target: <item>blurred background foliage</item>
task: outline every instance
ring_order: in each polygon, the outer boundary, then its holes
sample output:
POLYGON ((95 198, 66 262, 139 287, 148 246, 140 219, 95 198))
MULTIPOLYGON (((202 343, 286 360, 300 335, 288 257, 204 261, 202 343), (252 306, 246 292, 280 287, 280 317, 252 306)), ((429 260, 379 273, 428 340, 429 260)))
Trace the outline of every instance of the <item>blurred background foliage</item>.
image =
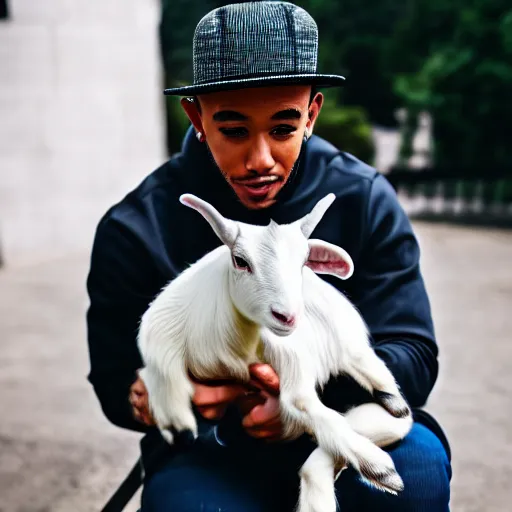
MULTIPOLYGON (((319 119, 315 132, 351 153, 371 163, 374 154, 371 125, 397 129, 397 109, 404 108, 406 113, 401 154, 408 156, 419 112, 428 111, 433 120, 433 165, 442 168, 462 168, 469 174, 481 173, 483 168, 499 168, 512 176, 512 159, 508 131, 512 123, 512 102, 508 100, 512 87, 512 5, 509 0, 367 0, 363 2, 352 0, 296 0, 296 4, 305 8, 316 19, 319 29, 319 71, 342 74, 348 78, 345 88, 327 91, 327 104, 319 119)), ((208 0, 163 0, 160 36, 166 87, 192 82, 192 39, 195 25, 209 10, 231 2, 208 0)), ((168 147, 170 154, 179 150, 187 121, 183 118, 177 98, 169 98, 167 102, 168 116, 168 147)))

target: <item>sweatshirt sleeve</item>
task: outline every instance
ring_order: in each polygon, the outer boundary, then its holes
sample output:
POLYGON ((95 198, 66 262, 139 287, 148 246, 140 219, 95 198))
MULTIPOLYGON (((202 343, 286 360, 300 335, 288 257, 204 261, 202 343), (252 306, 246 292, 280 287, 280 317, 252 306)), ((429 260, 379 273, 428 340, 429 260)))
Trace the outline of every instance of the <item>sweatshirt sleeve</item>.
MULTIPOLYGON (((395 192, 387 180, 380 174, 373 181, 368 201, 366 226, 361 254, 355 263, 355 271, 348 288, 349 296, 367 323, 376 353, 392 372, 409 404, 413 407, 422 407, 426 402, 438 376, 438 348, 435 337, 429 301, 420 268, 420 249, 408 218, 398 201, 395 192)), ((346 409, 347 404, 370 400, 369 395, 349 379, 342 378, 329 383, 326 394, 331 404, 339 410, 346 409)))
POLYGON ((421 407, 425 404, 438 376, 438 348, 435 337, 430 304, 420 267, 420 249, 409 219, 399 203, 394 190, 382 175, 378 175, 373 182, 369 200, 367 217, 368 235, 354 283, 354 290, 364 292, 354 298, 368 325, 376 351, 394 375, 401 389, 412 407, 421 407))
POLYGON ((90 303, 87 313, 87 332, 90 363, 90 371, 88 379, 92 385, 106 417, 115 425, 140 432, 147 432, 148 428, 134 419, 128 399, 130 386, 136 378, 136 370, 143 366, 137 345, 137 332, 140 318, 155 294, 155 270, 150 258, 143 245, 131 231, 113 219, 107 218, 100 223, 95 235, 87 284, 87 289, 90 303))

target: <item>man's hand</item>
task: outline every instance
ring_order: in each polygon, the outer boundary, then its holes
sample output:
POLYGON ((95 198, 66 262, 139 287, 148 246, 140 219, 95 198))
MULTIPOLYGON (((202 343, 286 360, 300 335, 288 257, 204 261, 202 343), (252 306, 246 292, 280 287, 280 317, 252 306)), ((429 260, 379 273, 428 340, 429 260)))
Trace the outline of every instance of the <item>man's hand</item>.
POLYGON ((129 401, 132 406, 132 412, 135 419, 148 426, 154 426, 155 422, 150 412, 149 407, 147 390, 143 381, 138 375, 137 379, 130 388, 129 401))
POLYGON ((240 407, 244 416, 242 423, 247 433, 253 437, 270 441, 275 441, 282 438, 283 428, 281 420, 279 404, 279 378, 271 366, 266 364, 257 363, 250 366, 251 380, 250 384, 262 390, 257 394, 242 397, 239 401, 240 407))
POLYGON ((209 383, 194 381, 195 392, 192 401, 201 415, 205 418, 211 420, 218 420, 223 417, 230 403, 245 395, 249 392, 247 387, 240 384, 229 383, 222 385, 213 385, 209 383))
MULTIPOLYGON (((230 383, 220 385, 204 382, 199 382, 193 379, 195 391, 192 401, 201 415, 207 419, 214 420, 221 419, 230 403, 236 401, 244 417, 242 423, 248 434, 256 438, 272 441, 281 439, 282 433, 282 427, 279 406, 279 378, 270 365, 258 363, 250 366, 251 380, 249 385, 230 383)), ((148 426, 154 426, 155 422, 149 410, 147 390, 142 380, 139 376, 131 386, 129 400, 132 406, 134 418, 148 426)))
MULTIPOLYGON (((245 395, 250 392, 251 388, 240 384, 229 383, 221 385, 215 385, 213 383, 202 383, 192 379, 195 390, 192 401, 197 408, 200 414, 207 419, 214 420, 220 419, 224 414, 229 404, 238 398, 245 395)), ((147 390, 141 378, 137 376, 137 379, 130 388, 129 401, 132 406, 133 417, 142 423, 149 426, 154 426, 155 422, 151 414, 149 407, 147 390)))

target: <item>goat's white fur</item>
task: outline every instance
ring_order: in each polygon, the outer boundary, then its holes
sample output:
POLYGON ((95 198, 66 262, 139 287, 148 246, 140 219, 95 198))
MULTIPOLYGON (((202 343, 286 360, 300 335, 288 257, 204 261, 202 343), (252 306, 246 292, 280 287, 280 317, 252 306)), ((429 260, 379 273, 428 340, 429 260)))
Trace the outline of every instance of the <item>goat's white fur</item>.
POLYGON ((334 481, 340 471, 350 463, 369 483, 394 494, 404 486, 390 456, 380 448, 403 438, 412 427, 412 415, 392 375, 370 346, 366 325, 360 315, 346 297, 314 273, 331 273, 344 280, 351 276, 353 265, 349 255, 340 248, 319 240, 307 240, 334 198, 333 193, 320 200, 310 214, 289 225, 252 226, 223 218, 211 205, 189 194, 180 198, 183 203, 198 210, 210 224, 224 244, 203 257, 170 282, 154 300, 142 318, 139 333, 139 348, 145 365, 140 374, 147 387, 151 411, 165 439, 172 444, 171 426, 178 431, 189 429, 196 437, 197 427, 191 404, 193 386, 188 376, 189 371, 199 379, 235 378, 246 382, 249 378, 248 364, 262 360, 272 365, 280 379, 280 404, 287 438, 295 438, 305 432, 312 434, 319 446, 300 468, 301 484, 298 512, 334 512, 336 508, 334 481), (376 402, 355 407, 343 415, 327 407, 320 401, 316 389, 323 386, 332 375, 349 374, 362 386, 374 394, 376 402), (233 264, 232 256, 243 258, 250 263, 250 272, 233 264), (297 320, 285 325, 272 311, 297 320))

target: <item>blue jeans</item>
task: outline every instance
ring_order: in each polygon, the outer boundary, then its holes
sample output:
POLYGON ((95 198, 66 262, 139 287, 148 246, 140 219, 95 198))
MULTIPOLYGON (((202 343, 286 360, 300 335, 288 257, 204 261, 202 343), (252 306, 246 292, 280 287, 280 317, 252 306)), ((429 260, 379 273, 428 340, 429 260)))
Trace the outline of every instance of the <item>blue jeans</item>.
MULTIPOLYGON (((177 454, 145 482, 142 498, 142 512, 293 512, 298 496, 298 469, 312 449, 309 445, 306 452, 299 457, 302 448, 300 442, 282 443, 280 447, 262 446, 261 442, 245 447, 238 446, 225 448, 209 441, 199 440, 189 449, 177 454)), ((342 472, 336 483, 339 512, 365 511, 394 512, 449 512, 451 469, 446 452, 438 438, 423 425, 415 423, 409 435, 400 443, 388 449, 398 471, 404 481, 405 489, 398 497, 375 489, 362 482, 354 470, 350 468, 342 472)))

